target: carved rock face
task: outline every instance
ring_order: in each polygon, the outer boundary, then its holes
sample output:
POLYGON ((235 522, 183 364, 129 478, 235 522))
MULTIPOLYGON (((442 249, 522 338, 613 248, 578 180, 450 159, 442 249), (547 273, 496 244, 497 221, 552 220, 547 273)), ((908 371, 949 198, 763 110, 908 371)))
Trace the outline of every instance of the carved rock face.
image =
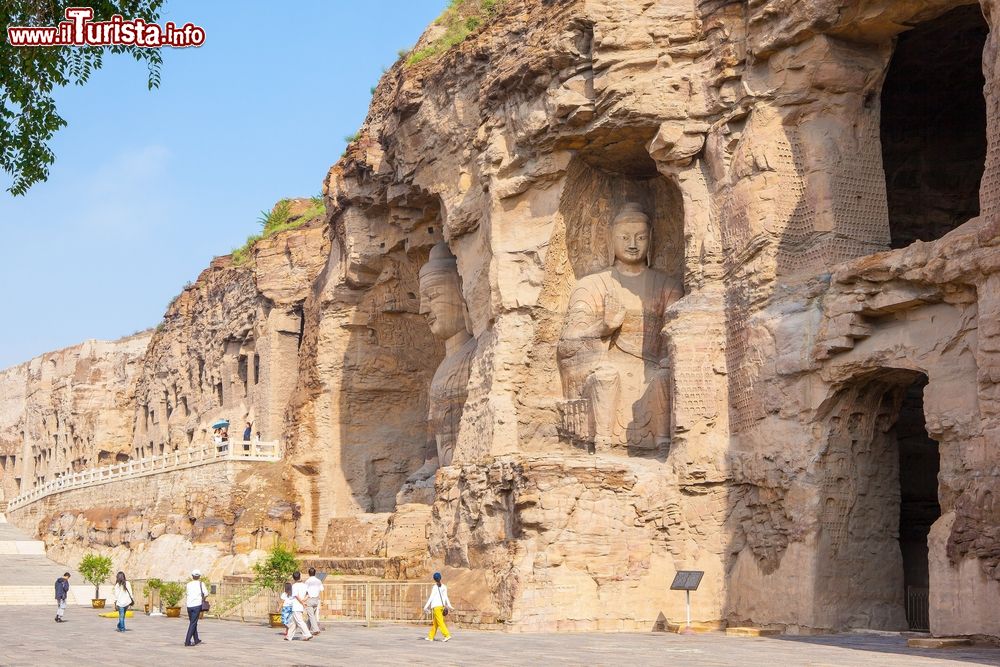
POLYGON ((420 313, 426 315, 431 332, 440 339, 447 340, 466 329, 463 310, 464 304, 457 277, 443 271, 422 276, 420 280, 420 313))
POLYGON ((611 235, 615 261, 630 265, 637 265, 645 262, 649 248, 650 234, 648 223, 636 221, 617 223, 613 228, 611 235))

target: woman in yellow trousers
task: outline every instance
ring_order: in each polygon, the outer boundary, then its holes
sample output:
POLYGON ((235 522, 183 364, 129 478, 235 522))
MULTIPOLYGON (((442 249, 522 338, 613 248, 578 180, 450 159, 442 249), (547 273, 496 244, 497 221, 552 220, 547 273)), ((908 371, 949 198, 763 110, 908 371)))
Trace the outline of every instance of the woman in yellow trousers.
POLYGON ((429 634, 426 638, 427 641, 434 641, 435 634, 440 629, 444 642, 450 641, 451 636, 444 619, 448 610, 454 609, 448 597, 447 587, 441 581, 442 577, 438 571, 433 574, 435 585, 424 607, 424 611, 432 611, 432 625, 429 634))

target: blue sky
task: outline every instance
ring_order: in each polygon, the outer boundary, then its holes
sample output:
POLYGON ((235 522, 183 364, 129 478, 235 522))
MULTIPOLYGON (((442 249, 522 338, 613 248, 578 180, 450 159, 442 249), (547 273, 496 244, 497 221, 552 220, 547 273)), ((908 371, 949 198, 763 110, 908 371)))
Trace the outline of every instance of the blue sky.
POLYGON ((57 95, 59 110, 69 125, 58 133, 52 145, 57 157, 48 181, 15 198, 5 191, 11 180, 0 171, 0 369, 90 338, 113 339, 157 325, 169 301, 217 255, 226 254, 258 229, 257 216, 284 196, 318 196, 325 175, 365 117, 371 90, 383 72, 443 9, 447 0, 302 1, 298 2, 168 0, 162 21, 193 22, 206 29, 206 45, 196 49, 165 49, 160 89, 147 92, 145 68, 125 56, 110 56, 86 86, 63 89, 57 95))

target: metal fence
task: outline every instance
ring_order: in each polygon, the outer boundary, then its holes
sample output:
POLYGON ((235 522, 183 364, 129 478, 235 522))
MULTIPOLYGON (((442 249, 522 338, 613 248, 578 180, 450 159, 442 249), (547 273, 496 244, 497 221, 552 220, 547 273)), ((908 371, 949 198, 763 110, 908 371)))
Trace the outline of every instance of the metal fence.
MULTIPOLYGON (((390 582, 378 581, 334 582, 326 581, 321 597, 320 616, 324 622, 363 622, 367 624, 378 623, 411 622, 420 620, 423 614, 422 608, 430 594, 433 584, 420 582, 390 582)), ((251 583, 225 581, 217 585, 216 601, 211 615, 226 619, 249 621, 266 620, 270 613, 279 611, 281 603, 279 595, 276 591, 260 589, 251 583)))
POLYGON ((929 589, 911 586, 908 585, 906 599, 906 613, 908 625, 911 630, 929 631, 929 589))
MULTIPOLYGON (((423 617, 422 607, 430 595, 433 584, 420 582, 357 581, 350 582, 326 581, 321 598, 320 616, 323 622, 403 623, 418 621, 423 617)), ((251 582, 223 581, 219 583, 208 583, 212 608, 208 615, 224 619, 246 621, 266 621, 271 613, 279 611, 281 604, 279 592, 267 589, 262 589, 251 582)), ((148 603, 152 610, 161 610, 166 606, 159 593, 146 590, 147 579, 131 580, 137 611, 142 611, 148 603)))

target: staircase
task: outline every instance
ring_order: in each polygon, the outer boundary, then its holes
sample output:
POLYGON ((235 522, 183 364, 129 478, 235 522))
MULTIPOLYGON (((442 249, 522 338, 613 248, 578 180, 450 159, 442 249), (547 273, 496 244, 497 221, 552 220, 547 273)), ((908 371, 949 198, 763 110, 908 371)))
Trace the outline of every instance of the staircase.
POLYGON ((30 538, 8 522, 0 513, 0 606, 23 605, 50 605, 55 609, 54 592, 54 581, 68 569, 71 573, 68 605, 80 604, 90 606, 92 587, 84 582, 79 574, 65 566, 57 564, 45 557, 44 543, 30 538))

